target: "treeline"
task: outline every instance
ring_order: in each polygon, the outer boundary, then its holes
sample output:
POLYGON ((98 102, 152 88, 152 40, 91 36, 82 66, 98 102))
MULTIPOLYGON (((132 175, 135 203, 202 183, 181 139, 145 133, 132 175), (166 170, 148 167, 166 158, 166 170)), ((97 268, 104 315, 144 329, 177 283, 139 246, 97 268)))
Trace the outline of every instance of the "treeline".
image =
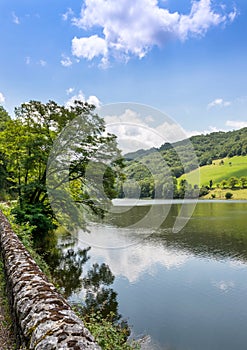
POLYGON ((247 127, 238 130, 226 132, 215 132, 205 135, 194 136, 190 139, 193 145, 199 161, 200 166, 212 164, 213 160, 219 159, 227 157, 241 156, 247 155, 247 127))
POLYGON ((239 178, 233 176, 231 177, 223 180, 219 183, 214 184, 212 180, 209 182, 209 186, 206 187, 209 189, 215 188, 228 189, 243 189, 247 188, 247 176, 243 176, 239 178))
POLYGON ((204 195, 204 188, 198 189, 200 188, 196 185, 193 186, 186 181, 188 180, 182 179, 179 181, 174 177, 168 179, 168 178, 164 181, 152 178, 146 178, 141 180, 137 183, 127 180, 122 187, 119 188, 119 198, 137 198, 166 199, 172 199, 195 198, 204 195))

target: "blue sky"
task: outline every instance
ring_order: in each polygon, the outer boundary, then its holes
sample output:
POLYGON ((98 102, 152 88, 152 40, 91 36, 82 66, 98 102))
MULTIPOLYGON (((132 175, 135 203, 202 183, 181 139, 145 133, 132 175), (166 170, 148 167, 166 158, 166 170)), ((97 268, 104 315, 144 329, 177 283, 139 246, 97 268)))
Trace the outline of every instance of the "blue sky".
POLYGON ((152 106, 167 114, 180 124, 187 134, 217 130, 227 130, 247 125, 247 2, 243 0, 200 0, 194 1, 182 0, 89 0, 85 1, 79 0, 0 0, 0 30, 1 44, 0 67, 0 102, 13 116, 13 109, 21 103, 33 99, 45 102, 51 99, 63 104, 75 96, 102 105, 120 102, 135 102, 152 106))

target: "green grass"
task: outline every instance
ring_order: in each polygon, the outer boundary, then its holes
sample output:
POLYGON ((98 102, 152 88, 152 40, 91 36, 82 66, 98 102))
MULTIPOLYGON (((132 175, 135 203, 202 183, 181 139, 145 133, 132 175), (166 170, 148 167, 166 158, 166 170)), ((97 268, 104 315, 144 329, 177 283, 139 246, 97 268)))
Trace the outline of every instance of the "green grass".
MULTIPOLYGON (((213 161, 213 165, 207 165, 200 168, 200 186, 209 185, 209 181, 213 179, 213 186, 219 183, 223 180, 227 180, 231 177, 235 177, 239 178, 243 176, 247 176, 247 156, 236 156, 231 158, 224 158, 224 165, 220 165, 221 159, 213 161)), ((193 185, 196 184, 197 178, 198 170, 194 170, 187 175, 189 179, 188 181, 193 185)), ((186 174, 180 177, 179 180, 186 178, 186 174)))
POLYGON ((235 200, 246 200, 247 198, 247 189, 217 189, 217 188, 212 190, 205 196, 203 196, 203 199, 212 199, 213 201, 212 195, 216 197, 213 199, 226 199, 225 196, 226 193, 229 192, 233 194, 232 198, 230 199, 235 200))

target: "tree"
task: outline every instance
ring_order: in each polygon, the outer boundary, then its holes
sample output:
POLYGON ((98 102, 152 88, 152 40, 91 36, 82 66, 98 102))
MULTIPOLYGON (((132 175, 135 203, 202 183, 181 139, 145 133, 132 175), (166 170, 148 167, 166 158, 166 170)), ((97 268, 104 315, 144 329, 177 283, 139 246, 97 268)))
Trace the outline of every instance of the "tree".
POLYGON ((0 131, 2 131, 6 128, 5 127, 6 122, 10 121, 11 118, 10 117, 7 111, 1 106, 0 107, 0 131))
POLYGON ((231 177, 228 181, 229 187, 232 189, 234 189, 238 183, 238 179, 235 177, 231 177))
MULTIPOLYGON (((94 111, 95 106, 79 101, 75 101, 73 106, 68 108, 59 105, 52 100, 45 104, 38 101, 30 101, 15 109, 16 118, 7 122, 5 128, 0 134, 0 151, 8 161, 7 168, 14 187, 18 192, 19 204, 15 212, 18 221, 26 221, 35 220, 35 226, 42 225, 41 221, 51 217, 52 213, 48 197, 46 180, 48 171, 53 172, 56 177, 56 195, 60 194, 60 189, 64 190, 63 184, 67 184, 68 196, 74 201, 98 213, 96 194, 93 202, 90 197, 90 191, 96 193, 100 186, 106 190, 106 196, 112 197, 115 176, 117 166, 121 168, 121 156, 116 144, 116 136, 106 133, 104 122, 94 111), (107 168, 112 167, 112 171, 108 170, 101 181, 97 173, 100 167, 103 172, 105 163, 107 168), (91 172, 89 181, 85 181, 88 165, 96 171, 91 172), (60 134, 65 137, 56 145, 55 141, 60 134), (62 168, 68 171, 65 176, 61 169, 62 168), (71 133, 74 133, 74 138, 71 143, 71 133), (51 167, 56 159, 56 168, 51 167)), ((64 214, 70 215, 69 211, 65 209, 64 214)), ((63 199, 56 197, 57 202, 63 199)), ((45 225, 46 229, 53 226, 45 225)))
POLYGON ((226 180, 222 180, 220 185, 222 189, 225 189, 227 185, 227 181, 226 180))
POLYGON ((247 177, 243 176, 242 176, 239 181, 241 186, 241 188, 245 188, 247 184, 247 177))

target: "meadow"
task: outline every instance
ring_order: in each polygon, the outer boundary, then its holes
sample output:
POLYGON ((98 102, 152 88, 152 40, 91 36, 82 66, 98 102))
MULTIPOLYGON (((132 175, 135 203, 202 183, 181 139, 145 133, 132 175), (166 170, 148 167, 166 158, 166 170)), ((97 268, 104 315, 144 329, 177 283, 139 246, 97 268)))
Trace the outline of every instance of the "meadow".
MULTIPOLYGON (((247 156, 235 156, 230 158, 224 158, 213 161, 211 165, 206 165, 200 168, 200 186, 209 186, 210 180, 214 181, 212 187, 216 187, 216 184, 224 180, 227 180, 232 177, 240 178, 247 175, 247 156)), ((197 172, 199 170, 194 170, 187 174, 182 175, 178 180, 184 179, 188 176, 192 185, 196 184, 197 172)))

